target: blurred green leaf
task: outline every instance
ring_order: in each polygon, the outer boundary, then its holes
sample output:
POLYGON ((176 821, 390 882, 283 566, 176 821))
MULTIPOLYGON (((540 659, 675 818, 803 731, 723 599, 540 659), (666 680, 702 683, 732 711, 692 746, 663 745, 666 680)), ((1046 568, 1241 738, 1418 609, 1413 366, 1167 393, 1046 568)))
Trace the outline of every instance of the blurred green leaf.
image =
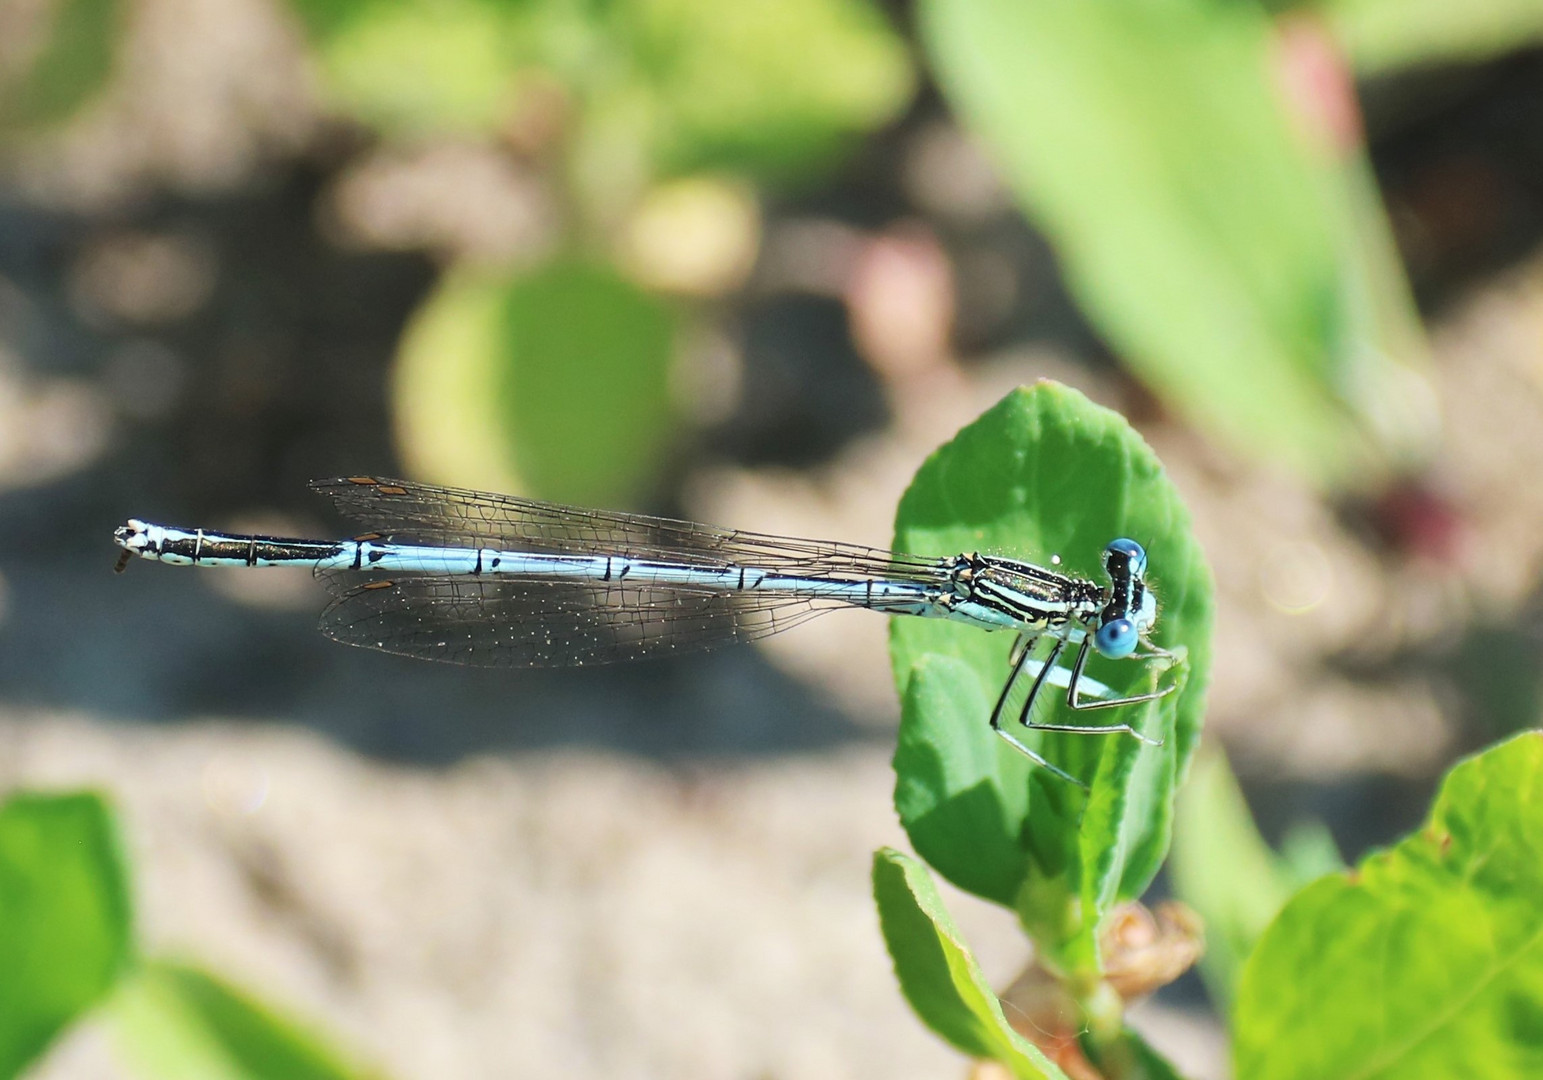
POLYGON ((1322 820, 1306 819, 1291 824, 1284 834, 1278 854, 1278 869, 1294 890, 1318 878, 1345 869, 1344 859, 1332 834, 1322 820))
POLYGON ((777 174, 828 157, 842 139, 865 132, 894 119, 910 100, 915 84, 906 47, 874 4, 862 0, 641 0, 633 5, 630 31, 640 73, 657 98, 660 127, 656 155, 663 169, 674 174, 706 167, 735 167, 777 174))
POLYGON ((111 814, 101 798, 93 794, 57 796, 19 794, 0 807, 0 1077, 11 1078, 38 1055, 62 1029, 105 995, 123 970, 130 951, 131 915, 127 881, 111 814))
POLYGON ((158 1080, 363 1080, 384 1075, 353 1063, 321 1037, 215 977, 193 967, 167 962, 146 963, 112 1000, 112 1018, 121 1042, 140 1074, 158 1080))
POLYGON ((668 392, 675 325, 670 307, 605 267, 564 261, 513 279, 452 275, 415 316, 401 347, 394 390, 404 455, 415 471, 442 479, 587 505, 614 505, 637 501, 657 477, 677 424, 668 392))
MULTIPOLYGON (((1064 572, 1103 581, 1101 554, 1109 540, 1127 535, 1147 546, 1152 587, 1163 605, 1154 640, 1188 656, 1167 678, 1185 680, 1180 691, 1148 705, 1128 707, 1121 717, 1166 744, 1148 748, 1127 737, 1025 732, 1026 740, 1050 760, 1093 783, 1091 796, 1028 762, 989 729, 989 712, 1007 676, 1012 637, 938 620, 892 619, 891 654, 903 707, 897 766, 896 807, 918 853, 955 885, 1014 908, 1058 963, 1092 969, 1096 923, 1112 904, 1144 892, 1167 851, 1174 793, 1198 738, 1210 659, 1212 582, 1180 499, 1151 451, 1120 417, 1053 382, 1014 391, 937 452, 921 467, 897 510, 896 550, 932 555, 977 551, 1020 557, 1043 564, 1059 553, 1064 572)), ((1123 694, 1151 689, 1155 672, 1146 664, 1104 661, 1092 660, 1088 673, 1123 694)))
POLYGON ((1040 1050, 1016 1033, 1006 1021, 999 999, 989 987, 947 911, 925 867, 898 851, 886 848, 874 853, 873 886, 883 934, 903 992, 921 1019, 939 1035, 968 1055, 1003 1062, 1021 1080, 1065 1080, 1064 1074, 1040 1050))
POLYGON ((292 0, 319 43, 323 76, 337 106, 360 120, 394 134, 408 136, 431 132, 476 133, 492 130, 507 116, 512 103, 518 56, 514 49, 508 20, 496 7, 478 0, 441 0, 435 3, 409 2, 341 5, 325 0, 292 0))
POLYGON ((631 192, 646 186, 652 173, 680 174, 704 167, 729 167, 776 174, 800 170, 829 156, 845 140, 897 117, 913 94, 914 78, 906 46, 871 0, 643 0, 584 5, 566 0, 401 0, 350 5, 331 0, 292 0, 318 48, 328 83, 340 108, 392 134, 410 136, 442 130, 493 133, 511 116, 523 74, 557 79, 577 109, 572 119, 580 174, 586 184, 612 182, 631 192))
POLYGON ((0 59, 0 130, 36 130, 65 120, 107 84, 122 26, 119 0, 54 0, 41 6, 37 23, 30 23, 25 13, 8 27, 12 34, 23 33, 22 40, 6 42, 14 48, 0 59))
POLYGON ((994 152, 1027 211, 1052 239, 1079 302, 1132 368, 1170 407, 1258 458, 1281 462, 1325 483, 1349 482, 1382 458, 1368 431, 1399 439, 1414 439, 1407 416, 1429 406, 1395 359, 1419 336, 1400 271, 1383 256, 1392 246, 1379 208, 1359 197, 1354 171, 1312 145, 1289 119, 1273 70, 1279 59, 1273 24, 1259 5, 1180 0, 1135 5, 1097 0, 927 0, 919 7, 921 31, 947 96, 994 152))
POLYGON ((1168 868, 1177 895, 1201 915, 1206 929, 1206 950, 1200 964, 1214 999, 1223 1007, 1232 1000, 1241 967, 1261 933, 1288 898, 1292 889, 1279 871, 1274 854, 1255 828, 1253 819, 1224 756, 1218 753, 1201 755, 1179 800, 1173 854, 1168 868))
POLYGON ((1447 0, 1328 0, 1318 8, 1327 16, 1360 72, 1375 75, 1405 67, 1477 62, 1543 42, 1543 5, 1536 0, 1483 0, 1479 3, 1455 4, 1447 0))
POLYGON ((1387 851, 1370 856, 1356 870, 1319 879, 1292 899, 1264 934, 1243 972, 1234 1013, 1235 1075, 1256 1080, 1338 1077, 1446 1080, 1451 1077, 1520 1078, 1543 1075, 1543 832, 1543 733, 1526 733, 1457 765, 1443 782, 1427 826, 1387 851))
POLYGON ((1121 1034, 1121 1038, 1104 1047, 1093 1046, 1094 1063, 1107 1080, 1184 1080, 1176 1068, 1132 1028, 1126 1027, 1121 1034))
POLYGON ((592 505, 609 505, 633 500, 658 474, 676 424, 668 389, 676 326, 668 306, 605 267, 572 263, 552 265, 513 284, 503 310, 504 364, 500 392, 517 467, 533 492, 552 498, 592 505))

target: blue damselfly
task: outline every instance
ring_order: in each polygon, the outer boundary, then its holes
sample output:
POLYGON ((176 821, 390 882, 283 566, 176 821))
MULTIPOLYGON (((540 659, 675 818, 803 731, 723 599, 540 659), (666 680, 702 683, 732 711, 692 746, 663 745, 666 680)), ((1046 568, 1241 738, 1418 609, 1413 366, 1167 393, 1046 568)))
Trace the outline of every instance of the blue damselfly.
POLYGON ((1028 729, 1093 734, 1123 733, 1152 746, 1161 744, 1128 724, 1082 725, 1035 722, 1030 713, 1046 684, 1064 687, 1070 710, 1107 709, 1155 700, 1174 688, 1120 697, 1084 673, 1090 655, 1172 662, 1174 657, 1149 639, 1158 604, 1146 581, 1146 553, 1129 538, 1111 541, 1102 555, 1107 585, 1066 575, 1016 559, 976 553, 931 558, 842 543, 792 539, 628 513, 580 509, 519 498, 370 477, 316 481, 311 486, 367 531, 349 540, 319 541, 174 528, 132 519, 115 531, 122 570, 131 554, 173 564, 212 566, 304 566, 312 568, 332 594, 320 628, 337 641, 408 656, 482 666, 573 666, 682 653, 775 634, 825 611, 845 607, 949 620, 1017 634, 1008 677, 989 720, 992 728, 1030 759, 1070 782, 1082 783, 1025 744, 1005 721, 1010 693, 1022 678, 1032 680, 1015 720, 1028 729), (1031 655, 1042 638, 1052 642, 1043 658, 1031 655), (1069 645, 1077 650, 1069 670, 1060 664, 1069 645))

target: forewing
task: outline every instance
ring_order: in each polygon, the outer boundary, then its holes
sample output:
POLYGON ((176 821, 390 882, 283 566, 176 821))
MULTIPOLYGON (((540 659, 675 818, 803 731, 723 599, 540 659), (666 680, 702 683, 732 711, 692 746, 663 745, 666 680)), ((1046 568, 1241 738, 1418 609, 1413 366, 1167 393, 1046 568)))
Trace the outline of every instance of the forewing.
POLYGON ((565 554, 608 554, 667 559, 687 554, 703 565, 746 565, 844 575, 928 573, 937 560, 896 554, 859 545, 778 537, 638 514, 577 508, 515 497, 373 477, 351 477, 312 482, 312 489, 330 498, 341 515, 394 542, 483 547, 565 554))

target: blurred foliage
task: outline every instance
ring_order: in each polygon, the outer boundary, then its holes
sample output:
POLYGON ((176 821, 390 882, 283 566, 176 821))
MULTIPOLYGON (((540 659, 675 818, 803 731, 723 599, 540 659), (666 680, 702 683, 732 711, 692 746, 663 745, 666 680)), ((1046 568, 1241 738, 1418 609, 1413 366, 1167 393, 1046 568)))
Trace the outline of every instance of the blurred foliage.
POLYGON ((410 463, 418 474, 455 477, 496 489, 517 488, 537 496, 597 504, 625 502, 649 484, 674 430, 669 384, 675 322, 667 305, 599 263, 556 262, 514 279, 453 275, 418 313, 399 354, 396 398, 404 445, 420 449, 410 463), (462 460, 449 456, 469 448, 493 455, 491 460, 462 460))
POLYGON ((51 0, 38 6, 31 19, 22 11, 13 12, 3 25, 11 38, 0 47, 0 132, 34 131, 64 121, 106 86, 120 34, 122 15, 119 0, 51 0))
POLYGON ((532 491, 557 493, 588 503, 620 501, 650 478, 674 428, 669 395, 669 374, 674 346, 671 314, 661 303, 603 266, 557 263, 515 283, 504 300, 501 323, 507 360, 498 394, 512 436, 517 465, 532 491))
POLYGON ((1454 3, 1449 0, 1325 0, 1320 9, 1331 22, 1360 72, 1377 75, 1408 67, 1478 62, 1543 40, 1543 5, 1536 0, 1479 0, 1469 3, 1454 3))
MULTIPOLYGON (((870 0, 525 0, 423 0, 355 3, 291 0, 311 34, 336 108, 399 140, 460 134, 505 140, 541 161, 554 178, 564 240, 549 266, 528 274, 451 280, 416 318, 399 360, 398 403, 404 456, 428 478, 501 487, 573 502, 633 502, 652 487, 678 425, 664 382, 674 344, 675 313, 598 261, 611 260, 636 280, 693 291, 732 287, 747 274, 756 238, 736 234, 711 267, 692 259, 639 260, 659 250, 659 190, 674 178, 716 170, 729 180, 668 189, 701 197, 731 190, 736 174, 772 181, 808 176, 861 135, 896 117, 912 96, 914 79, 907 48, 870 0), (451 310, 473 317, 474 327, 455 326, 451 310)), ((712 224, 756 228, 756 214, 735 204, 706 206, 712 224)), ((692 235, 673 243, 676 256, 692 235)))
POLYGON ((1206 928, 1206 951, 1200 965, 1208 990, 1223 1012, 1231 1004, 1243 963, 1266 927, 1297 888, 1344 865, 1331 837, 1320 823, 1303 823, 1287 834, 1281 854, 1273 852, 1258 833, 1249 810, 1225 757, 1216 751, 1200 757, 1179 800, 1170 873, 1176 894, 1203 916, 1206 928))
POLYGON ((1324 877, 1294 896, 1265 933, 1243 971, 1234 1017, 1235 1074, 1253 1080, 1304 1080, 1332 1075, 1417 1080, 1466 1076, 1520 1080, 1543 1074, 1543 904, 1543 732, 1528 732, 1459 764, 1444 779, 1427 825, 1389 850, 1370 856, 1352 872, 1324 877))
POLYGON ((290 0, 310 32, 339 109, 398 137, 450 131, 495 133, 515 116, 523 90, 552 81, 560 86, 575 108, 573 145, 610 166, 654 176, 722 166, 773 174, 804 171, 845 141, 893 118, 913 93, 913 76, 904 44, 868 0, 574 0, 379 0, 359 3, 330 0, 290 0))
POLYGON ((0 1078, 14 1077, 47 1046, 67 1023, 105 997, 127 964, 130 952, 131 914, 125 870, 113 822, 103 801, 93 793, 59 797, 17 794, 0 809, 0 1078))
POLYGON ((0 1080, 20 1075, 68 1025, 77 1022, 101 1004, 114 1020, 141 1075, 162 1080, 347 1080, 380 1074, 351 1065, 321 1039, 216 978, 190 966, 137 958, 129 896, 130 888, 113 814, 96 794, 54 795, 19 793, 0 808, 0 1080))
POLYGON ((143 965, 125 983, 112 1002, 112 1021, 129 1060, 141 1075, 159 1080, 361 1080, 383 1074, 348 1063, 321 1038, 238 989, 195 967, 157 960, 143 965))
MULTIPOLYGON (((1178 2, 1132 5, 1104 0, 928 0, 918 7, 921 35, 948 99, 992 147, 1024 205, 1055 243, 1080 303, 1127 363, 1179 414, 1258 457, 1284 462, 1327 485, 1374 484, 1390 468, 1417 461, 1434 434, 1434 403, 1415 376, 1424 345, 1360 145, 1323 145, 1337 137, 1296 97, 1334 63, 1332 44, 1293 58, 1303 25, 1329 27, 1362 72, 1482 59, 1543 37, 1543 8, 1534 0, 1488 0, 1466 7, 1437 0, 1327 0, 1311 5, 1178 2)), ((708 171, 769 183, 809 178, 907 107, 917 84, 908 46, 873 0, 287 0, 313 51, 322 89, 334 110, 396 141, 482 140, 537 166, 556 195, 560 260, 616 258, 635 212, 662 183, 708 171)), ((0 129, 33 129, 66 118, 105 85, 126 19, 122 0, 41 0, 0 57, 0 129)), ((484 372, 506 363, 522 369, 506 382, 524 382, 530 364, 496 352, 505 342, 490 335, 484 372)), ((571 428, 561 428, 554 455, 583 451, 571 428)), ((620 489, 636 498, 648 481, 641 466, 620 489)), ((619 258, 621 270, 657 287, 662 280, 619 258)), ((528 458, 531 439, 512 431, 510 454, 528 458)), ((551 484, 546 493, 576 499, 587 489, 551 484)), ((468 459, 489 449, 480 444, 446 456, 468 459)), ((585 340, 561 346, 574 357, 585 340)))
POLYGON ((1395 362, 1418 360, 1419 331, 1378 205, 1358 198, 1356 172, 1329 143, 1334 133, 1303 131, 1304 119, 1288 112, 1282 34, 1259 6, 1200 2, 1137 5, 1059 0, 929 0, 920 6, 922 33, 948 98, 992 149, 1027 211, 1050 237, 1080 303, 1127 362, 1175 410, 1255 457, 1281 461, 1327 484, 1363 478, 1379 460, 1372 434, 1408 435, 1408 406, 1397 404, 1389 421, 1379 411, 1417 392, 1395 362))
MULTIPOLYGON (((1092 786, 1087 793, 1037 767, 998 737, 985 722, 1009 670, 1010 634, 991 634, 943 620, 897 619, 891 624, 891 656, 903 703, 897 759, 896 807, 918 853, 958 886, 1016 910, 1035 936, 1038 949, 1063 968, 1097 977, 1096 924, 1114 904, 1141 895, 1167 852, 1174 792, 1198 739, 1210 662, 1212 584, 1204 557, 1190 531, 1188 514, 1153 453, 1122 418, 1055 383, 1013 392, 933 455, 918 472, 897 510, 895 550, 930 554, 981 551, 1039 561, 1060 553, 1065 573, 1103 581, 1101 554, 1110 539, 1132 536, 1148 548, 1151 583, 1163 607, 1152 638, 1184 659, 1163 679, 1180 683, 1180 692, 1122 711, 1121 719, 1165 743, 1153 748, 1129 738, 1026 731, 1028 744, 1092 786)), ((1154 690, 1155 665, 1093 660, 1088 672, 1122 696, 1154 690)))

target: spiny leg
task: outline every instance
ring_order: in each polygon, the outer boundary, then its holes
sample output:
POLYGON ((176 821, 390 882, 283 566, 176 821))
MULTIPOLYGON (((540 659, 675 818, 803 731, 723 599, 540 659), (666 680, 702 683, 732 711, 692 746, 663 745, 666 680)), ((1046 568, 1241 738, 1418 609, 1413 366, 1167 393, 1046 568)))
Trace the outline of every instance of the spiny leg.
MULTIPOLYGON (((1088 791, 1087 784, 1049 761, 1040 754, 1026 745, 1002 724, 1003 711, 1011 691, 1019 680, 1037 639, 1037 635, 1033 637, 1021 637, 1015 648, 1017 652, 1010 673, 991 715, 990 722, 991 728, 1008 743, 1035 763, 1058 777, 1088 791)), ((1065 643, 1057 639, 1056 645, 1035 679, 1025 705, 1025 716, 1035 700, 1047 675, 1065 643)))
MULTIPOLYGON (((1102 701, 1084 703, 1079 699, 1080 683, 1090 651, 1091 638, 1085 638, 1076 658, 1068 686, 1067 703, 1069 708, 1079 711, 1139 703, 1160 698, 1170 691, 1172 687, 1156 693, 1102 701)), ((1128 724, 1096 725, 1072 725, 1035 723, 1030 721, 1026 709, 1022 719, 1023 726, 1031 729, 1082 734, 1103 734, 1126 733, 1147 745, 1162 746, 1162 740, 1148 737, 1128 724)))
MULTIPOLYGON (((1079 698, 1080 683, 1090 651, 1091 639, 1085 639, 1074 666, 1068 687, 1066 701, 1069 708, 1078 711, 1084 711, 1142 703, 1159 699, 1172 692, 1176 687, 1171 685, 1150 693, 1114 699, 1084 702, 1079 698)), ((1130 729, 1128 725, 1118 725, 1105 728, 1085 728, 1081 730, 1130 730, 1132 734, 1146 741, 1144 737, 1130 729)), ((1173 659, 1173 654, 1157 649, 1154 654, 1173 659)))

